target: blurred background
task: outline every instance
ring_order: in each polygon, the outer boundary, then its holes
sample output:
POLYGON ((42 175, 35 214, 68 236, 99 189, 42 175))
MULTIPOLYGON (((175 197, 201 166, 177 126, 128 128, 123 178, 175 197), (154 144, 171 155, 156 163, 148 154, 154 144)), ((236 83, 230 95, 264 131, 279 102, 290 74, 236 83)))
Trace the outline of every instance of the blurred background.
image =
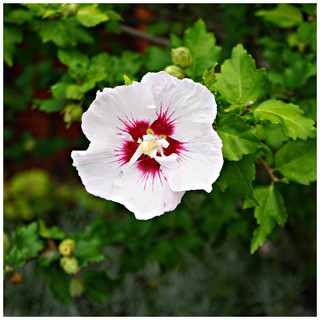
MULTIPOLYGON (((275 228, 270 237, 254 255, 249 255, 250 240, 256 224, 252 210, 242 210, 243 201, 229 191, 224 193, 215 185, 212 193, 189 191, 176 211, 148 221, 138 221, 123 206, 94 197, 86 192, 71 161, 71 150, 85 150, 89 144, 81 130, 80 117, 94 99, 97 90, 107 86, 112 87, 124 84, 123 74, 139 81, 147 71, 160 71, 172 63, 170 53, 173 34, 181 39, 185 30, 200 18, 205 21, 208 31, 213 32, 218 46, 222 46, 221 61, 230 57, 232 47, 241 42, 255 60, 257 66, 279 71, 289 68, 284 60, 274 62, 279 51, 278 43, 286 43, 289 30, 283 30, 256 15, 256 11, 273 9, 275 5, 243 4, 99 4, 100 11, 108 12, 110 19, 91 27, 66 26, 76 32, 64 36, 66 25, 58 25, 57 7, 28 7, 17 4, 4 4, 5 39, 4 90, 4 250, 9 250, 12 234, 19 226, 41 221, 49 228, 58 227, 64 234, 56 237, 55 246, 61 240, 68 237, 87 243, 92 255, 85 269, 94 289, 83 292, 81 285, 72 291, 62 280, 57 288, 49 279, 61 269, 58 260, 43 265, 33 258, 14 272, 9 271, 4 280, 4 316, 275 316, 315 316, 316 310, 316 185, 302 186, 295 183, 279 186, 287 205, 288 221, 284 228, 275 228), (78 50, 88 56, 106 53, 113 59, 106 73, 79 100, 74 98, 70 108, 59 104, 61 84, 68 69, 57 57, 57 47, 64 41, 75 41, 78 50), (97 274, 107 271, 108 280, 102 288, 94 281, 97 274), (94 250, 103 251, 103 256, 95 255, 94 250), (20 11, 33 12, 33 18, 20 11), (93 247, 95 238, 99 247, 93 247)), ((276 82, 272 83, 274 94, 293 96, 303 93, 313 98, 303 102, 304 113, 316 120, 316 79, 312 76, 298 87, 289 84, 286 89, 276 82)), ((287 50, 302 55, 309 53, 310 48, 302 49, 293 43, 287 50)), ((316 16, 311 5, 303 11, 305 19, 316 16)), ((263 170, 257 166, 257 175, 261 182, 267 178, 263 170)), ((72 21, 73 7, 62 13, 72 21)))

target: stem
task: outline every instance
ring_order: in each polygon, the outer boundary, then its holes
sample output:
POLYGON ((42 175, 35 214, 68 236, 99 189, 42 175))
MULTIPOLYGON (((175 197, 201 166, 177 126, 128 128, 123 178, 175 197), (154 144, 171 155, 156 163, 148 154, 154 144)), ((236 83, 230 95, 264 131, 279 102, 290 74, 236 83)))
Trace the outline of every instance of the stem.
POLYGON ((247 106, 247 108, 239 114, 240 117, 247 113, 247 112, 251 112, 253 110, 249 107, 251 106, 247 106))
POLYGON ((273 168, 272 170, 258 153, 258 158, 260 162, 266 170, 272 180, 272 182, 277 182, 280 180, 275 176, 274 176, 273 172, 273 168))
POLYGON ((121 31, 123 32, 147 41, 163 46, 167 46, 171 45, 171 41, 169 39, 161 38, 153 36, 141 31, 127 25, 121 24, 119 24, 121 31))

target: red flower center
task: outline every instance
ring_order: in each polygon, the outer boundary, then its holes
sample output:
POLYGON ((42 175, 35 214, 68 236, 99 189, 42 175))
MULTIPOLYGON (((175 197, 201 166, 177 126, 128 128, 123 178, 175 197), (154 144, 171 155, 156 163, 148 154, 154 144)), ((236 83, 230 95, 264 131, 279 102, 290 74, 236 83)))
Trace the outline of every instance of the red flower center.
MULTIPOLYGON (((139 146, 138 140, 143 138, 147 133, 148 128, 150 128, 156 136, 164 135, 169 145, 168 147, 163 149, 163 153, 166 157, 174 153, 180 155, 181 151, 185 149, 182 143, 170 137, 174 132, 174 123, 176 119, 172 119, 173 113, 169 114, 169 108, 164 113, 161 106, 158 116, 158 119, 151 124, 146 121, 129 120, 128 118, 125 120, 120 120, 124 125, 123 132, 129 133, 134 141, 125 141, 122 146, 115 151, 117 151, 116 155, 120 164, 123 165, 129 162, 139 146)), ((144 176, 148 177, 150 175, 153 177, 160 172, 160 164, 155 159, 143 154, 138 160, 138 168, 144 176)))

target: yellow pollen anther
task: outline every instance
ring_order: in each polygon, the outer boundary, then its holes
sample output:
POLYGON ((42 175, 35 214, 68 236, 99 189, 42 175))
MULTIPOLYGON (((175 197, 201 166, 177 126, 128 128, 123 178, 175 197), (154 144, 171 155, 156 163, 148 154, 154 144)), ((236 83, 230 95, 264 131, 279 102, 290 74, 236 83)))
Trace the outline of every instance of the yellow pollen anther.
POLYGON ((157 142, 156 144, 157 138, 145 141, 142 142, 139 147, 140 147, 141 152, 149 156, 153 155, 155 150, 157 149, 157 142))

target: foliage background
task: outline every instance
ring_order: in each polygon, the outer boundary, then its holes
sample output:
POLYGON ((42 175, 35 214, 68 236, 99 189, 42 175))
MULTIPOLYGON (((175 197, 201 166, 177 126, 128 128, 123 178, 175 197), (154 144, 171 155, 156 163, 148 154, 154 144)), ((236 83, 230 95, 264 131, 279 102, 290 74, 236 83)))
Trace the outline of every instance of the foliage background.
POLYGON ((245 4, 144 4, 61 5, 57 4, 4 4, 4 267, 4 313, 8 316, 96 316, 101 315, 224 316, 290 316, 315 315, 316 302, 315 265, 316 244, 315 133, 310 127, 316 119, 316 6, 312 4, 279 5, 245 4), (225 167, 211 194, 199 191, 188 192, 176 211, 148 221, 138 221, 120 205, 102 200, 87 194, 71 164, 70 151, 87 149, 88 143, 80 129, 81 114, 92 102, 98 89, 140 79, 147 71, 159 71, 173 64, 169 50, 182 45, 188 46, 193 56, 193 64, 182 71, 195 80, 205 84, 216 96, 219 114, 215 124, 221 137, 234 129, 239 137, 244 131, 247 145, 232 149, 232 141, 224 140, 225 167), (246 67, 239 71, 240 76, 255 79, 255 92, 247 94, 253 104, 237 96, 231 86, 236 74, 232 65, 238 58, 246 67), (297 154, 299 149, 306 154, 303 163, 293 169, 297 177, 291 177, 292 171, 266 171, 287 159, 290 152, 297 154), (263 193, 274 186, 275 206, 271 208, 271 215, 259 222, 259 211, 267 205, 254 202, 263 199, 263 193), (68 266, 60 263, 59 242, 70 237, 76 242, 68 266), (278 99, 280 114, 276 119, 266 116, 270 99, 278 99), (232 181, 235 167, 244 173, 245 190, 240 180, 232 181), (287 125, 283 120, 289 114, 299 125, 287 125), (146 40, 136 30, 149 35, 146 40), (254 65, 245 50, 255 59, 254 65))

